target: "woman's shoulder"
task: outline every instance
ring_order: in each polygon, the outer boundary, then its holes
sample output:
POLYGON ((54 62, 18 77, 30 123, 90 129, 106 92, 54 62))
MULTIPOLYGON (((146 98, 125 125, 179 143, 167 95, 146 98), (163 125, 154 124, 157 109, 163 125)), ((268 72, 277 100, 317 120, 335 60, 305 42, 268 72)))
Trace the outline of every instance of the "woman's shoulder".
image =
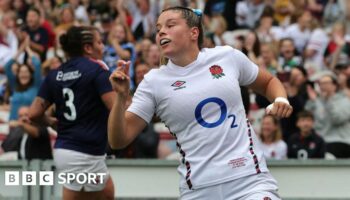
POLYGON ((158 68, 154 68, 150 70, 147 74, 145 74, 144 78, 151 80, 152 80, 157 77, 161 77, 159 76, 164 75, 166 67, 167 66, 163 65, 158 68))
POLYGON ((83 71, 87 70, 89 71, 93 69, 102 69, 106 71, 109 71, 109 67, 108 66, 104 61, 95 59, 94 58, 80 57, 73 60, 71 60, 64 64, 65 65, 74 66, 78 66, 76 67, 83 70, 83 71))
POLYGON ((227 45, 223 46, 217 46, 213 48, 203 48, 202 51, 203 53, 208 55, 209 56, 221 56, 219 55, 226 56, 231 56, 232 59, 232 56, 236 56, 234 57, 237 58, 244 57, 244 55, 240 50, 227 45))
POLYGON ((224 52, 234 51, 238 49, 234 49, 233 47, 226 45, 224 46, 216 46, 212 48, 203 48, 202 50, 203 52, 207 52, 210 53, 215 52, 219 53, 224 52))

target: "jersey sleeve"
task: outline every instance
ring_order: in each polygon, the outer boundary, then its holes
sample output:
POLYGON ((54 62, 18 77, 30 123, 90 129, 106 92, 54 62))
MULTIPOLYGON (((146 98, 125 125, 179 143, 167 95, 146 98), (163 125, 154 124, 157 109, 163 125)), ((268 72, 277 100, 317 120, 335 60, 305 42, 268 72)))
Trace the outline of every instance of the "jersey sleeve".
POLYGON ((106 93, 112 91, 112 87, 109 81, 109 78, 110 74, 109 70, 108 70, 104 68, 99 66, 98 70, 94 83, 97 90, 100 96, 101 96, 106 93))
POLYGON ((156 106, 156 102, 152 91, 152 88, 149 81, 145 77, 141 83, 140 83, 132 100, 132 102, 127 111, 131 112, 137 115, 143 119, 148 123, 150 122, 154 114, 156 106))
POLYGON ((50 84, 50 78, 52 74, 53 73, 49 73, 49 75, 47 75, 41 85, 37 96, 42 98, 52 103, 53 102, 53 98, 52 89, 50 89, 51 85, 50 84))
POLYGON ((257 65, 252 62, 252 61, 248 59, 248 57, 238 50, 234 50, 234 53, 236 55, 232 58, 236 60, 238 71, 238 80, 240 85, 244 86, 248 85, 252 83, 256 80, 258 73, 259 69, 257 65))

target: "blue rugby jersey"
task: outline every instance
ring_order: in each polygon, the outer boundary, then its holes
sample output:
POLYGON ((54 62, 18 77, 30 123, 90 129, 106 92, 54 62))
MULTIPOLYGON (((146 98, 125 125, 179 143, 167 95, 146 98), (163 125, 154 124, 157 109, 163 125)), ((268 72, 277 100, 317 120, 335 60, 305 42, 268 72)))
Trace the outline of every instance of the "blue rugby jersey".
POLYGON ((52 70, 45 79, 39 91, 38 96, 56 105, 56 116, 58 120, 58 136, 55 144, 55 148, 59 148, 72 150, 93 155, 104 155, 107 143, 107 124, 109 111, 101 99, 102 95, 112 90, 109 80, 110 73, 107 66, 102 64, 98 61, 83 57, 76 57, 63 64, 56 70, 52 70))

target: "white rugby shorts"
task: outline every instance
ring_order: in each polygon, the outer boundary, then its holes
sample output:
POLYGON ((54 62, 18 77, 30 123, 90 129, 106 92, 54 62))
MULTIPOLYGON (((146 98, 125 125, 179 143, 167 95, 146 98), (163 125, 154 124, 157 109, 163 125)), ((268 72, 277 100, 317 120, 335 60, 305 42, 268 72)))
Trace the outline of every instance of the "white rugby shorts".
MULTIPOLYGON (((53 155, 57 173, 66 173, 64 174, 71 173, 78 174, 84 173, 88 174, 96 173, 94 174, 101 173, 105 173, 102 179, 96 178, 96 181, 87 181, 83 184, 81 180, 80 181, 74 180, 69 183, 65 182, 63 186, 70 190, 77 191, 86 191, 90 192, 95 191, 100 191, 104 189, 109 178, 109 173, 105 161, 105 156, 96 156, 75 151, 71 150, 63 149, 54 149, 53 155)), ((101 177, 100 175, 96 177, 101 177)))

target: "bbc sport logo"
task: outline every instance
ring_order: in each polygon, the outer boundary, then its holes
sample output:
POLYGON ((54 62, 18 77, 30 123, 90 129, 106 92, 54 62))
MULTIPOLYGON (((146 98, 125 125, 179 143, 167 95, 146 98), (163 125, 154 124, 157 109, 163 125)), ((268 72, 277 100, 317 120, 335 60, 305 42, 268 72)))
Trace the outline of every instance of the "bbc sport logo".
MULTIPOLYGON (((32 185, 45 185, 54 186, 54 171, 38 171, 40 172, 32 171, 22 171, 21 173, 18 171, 5 171, 5 186, 32 185)), ((58 173, 57 180, 58 184, 63 184, 76 182, 79 184, 103 184, 106 177, 106 173, 58 173)))

